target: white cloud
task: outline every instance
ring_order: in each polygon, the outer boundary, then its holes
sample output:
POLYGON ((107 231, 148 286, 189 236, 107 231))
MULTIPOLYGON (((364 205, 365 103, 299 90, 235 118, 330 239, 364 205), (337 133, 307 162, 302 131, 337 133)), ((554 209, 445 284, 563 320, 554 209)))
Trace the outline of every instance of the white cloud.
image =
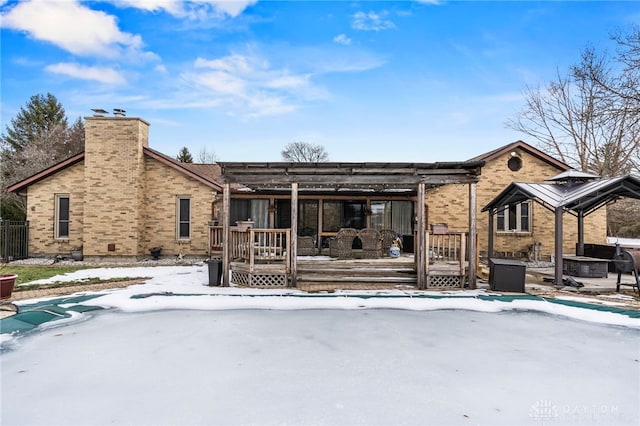
POLYGON ((395 24, 386 18, 389 12, 383 11, 378 14, 378 13, 371 11, 367 13, 363 12, 358 12, 353 15, 352 27, 357 30, 370 31, 381 31, 395 28, 395 24))
POLYGON ((214 15, 236 17, 240 15, 248 7, 256 3, 258 0, 197 0, 193 1, 171 0, 113 0, 114 4, 123 7, 130 7, 153 12, 163 11, 172 15, 178 18, 199 19, 204 20, 214 15))
POLYGON ((352 40, 343 33, 334 37, 333 40, 336 43, 346 45, 350 45, 352 41, 352 40))
POLYGON ((24 32, 35 39, 51 43, 75 55, 116 58, 125 56, 134 59, 153 59, 157 57, 152 53, 142 51, 143 43, 140 36, 120 31, 115 17, 100 11, 93 10, 80 4, 76 1, 60 1, 32 0, 19 3, 12 8, 3 13, 1 23, 2 27, 24 32))
POLYGON ((107 84, 118 85, 125 83, 126 81, 123 75, 114 69, 102 67, 90 67, 72 63, 59 63, 55 64, 49 65, 44 70, 54 73, 64 75, 78 79, 96 81, 107 84))
POLYGON ((191 70, 182 74, 180 79, 190 87, 191 92, 199 93, 203 97, 207 97, 211 100, 216 99, 230 108, 228 112, 237 115, 241 114, 249 117, 258 116, 284 114, 297 109, 300 102, 326 97, 325 91, 312 85, 310 74, 298 74, 290 72, 287 68, 275 68, 266 60, 255 54, 233 54, 224 57, 213 59, 197 58, 194 62, 191 70))

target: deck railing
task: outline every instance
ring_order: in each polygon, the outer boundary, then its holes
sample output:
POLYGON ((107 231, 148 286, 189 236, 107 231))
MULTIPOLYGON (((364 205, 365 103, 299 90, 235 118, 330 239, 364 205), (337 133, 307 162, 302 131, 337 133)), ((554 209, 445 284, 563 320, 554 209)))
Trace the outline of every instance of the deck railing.
POLYGON ((219 225, 214 225, 213 222, 209 224, 209 257, 222 257, 223 239, 223 227, 219 225))
POLYGON ((453 233, 437 234, 427 233, 428 259, 431 262, 439 261, 452 262, 466 261, 466 233, 453 233))
MULTIPOLYGON (((287 229, 261 229, 253 228, 242 230, 232 226, 229 230, 229 260, 240 260, 247 261, 252 263, 256 261, 285 261, 288 265, 289 259, 291 237, 291 230, 287 229)), ((223 229, 221 225, 209 225, 209 256, 222 256, 222 248, 224 244, 223 229)))
POLYGON ((467 242, 466 233, 454 233, 436 234, 426 233, 426 245, 428 249, 428 254, 425 267, 427 279, 426 282, 427 288, 439 288, 454 287, 463 288, 467 272, 467 242))

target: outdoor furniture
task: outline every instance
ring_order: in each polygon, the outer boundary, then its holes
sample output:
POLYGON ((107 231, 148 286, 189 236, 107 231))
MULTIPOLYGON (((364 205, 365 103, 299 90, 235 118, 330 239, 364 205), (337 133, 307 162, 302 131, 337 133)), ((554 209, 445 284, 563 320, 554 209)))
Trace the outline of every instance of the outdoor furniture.
POLYGON ((390 248, 396 236, 395 231, 390 229, 383 229, 379 231, 382 239, 382 246, 381 248, 382 252, 382 256, 390 256, 390 248))
POLYGON ((331 257, 336 257, 342 259, 354 258, 352 248, 354 239, 357 237, 358 233, 356 229, 352 228, 341 228, 335 236, 329 240, 329 253, 331 257))
POLYGON ((358 236, 362 243, 362 258, 378 258, 382 256, 382 238, 379 231, 372 228, 365 228, 358 231, 358 236))
POLYGON ((297 236, 297 254, 301 256, 313 256, 317 254, 316 242, 314 236, 297 236))

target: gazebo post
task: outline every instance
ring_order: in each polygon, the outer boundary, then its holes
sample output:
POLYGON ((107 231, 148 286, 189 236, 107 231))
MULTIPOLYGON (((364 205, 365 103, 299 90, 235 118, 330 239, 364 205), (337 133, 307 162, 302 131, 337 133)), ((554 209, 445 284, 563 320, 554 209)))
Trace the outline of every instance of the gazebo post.
POLYGON ((477 253, 476 238, 477 232, 476 225, 477 227, 476 208, 477 210, 476 202, 477 204, 476 197, 477 193, 476 188, 476 183, 471 183, 469 186, 469 237, 468 241, 469 247, 468 255, 469 261, 468 277, 469 289, 476 289, 477 261, 477 253))
POLYGON ((489 216, 488 223, 488 235, 487 258, 487 262, 489 265, 490 260, 493 255, 494 245, 494 208, 488 209, 489 216))
POLYGON ((229 226, 230 218, 230 183, 224 183, 223 188, 223 197, 222 220, 223 227, 222 244, 222 262, 223 282, 223 286, 228 287, 230 283, 229 281, 230 257, 230 224, 229 226))
POLYGON ((291 239, 290 244, 291 280, 291 286, 296 288, 297 282, 297 238, 298 216, 298 183, 291 183, 291 233, 290 237, 291 239))
POLYGON ((555 207, 555 262, 554 285, 559 286, 563 284, 562 280, 563 272, 563 212, 563 207, 555 207))
POLYGON ((577 256, 584 256, 584 211, 580 209, 577 213, 578 236, 577 256))

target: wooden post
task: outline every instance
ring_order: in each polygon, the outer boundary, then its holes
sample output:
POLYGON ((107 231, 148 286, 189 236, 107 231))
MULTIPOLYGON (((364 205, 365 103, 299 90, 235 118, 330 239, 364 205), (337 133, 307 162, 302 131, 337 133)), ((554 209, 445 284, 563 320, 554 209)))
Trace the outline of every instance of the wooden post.
POLYGON ((416 199, 417 209, 417 240, 415 258, 416 256, 416 263, 417 283, 418 289, 426 289, 426 273, 425 269, 426 263, 426 251, 429 247, 425 247, 426 226, 425 219, 425 186, 424 182, 419 182, 416 199))
POLYGON ((291 184, 291 239, 290 245, 291 251, 290 255, 291 263, 291 286, 296 288, 297 282, 297 243, 298 211, 298 183, 295 182, 291 184))
POLYGON ((562 261, 563 253, 562 255, 563 247, 563 211, 562 207, 557 207, 555 210, 555 265, 554 284, 559 286, 563 284, 562 280, 563 270, 563 259, 562 261))
POLYGON ((230 283, 229 275, 230 269, 230 231, 229 227, 230 215, 230 183, 224 183, 223 188, 223 199, 222 224, 223 228, 222 245, 222 262, 223 282, 223 286, 228 287, 230 283))
POLYGON ((477 192, 476 183, 471 183, 469 186, 469 239, 468 237, 469 247, 468 255, 469 261, 468 277, 469 289, 476 289, 476 281, 477 271, 476 254, 477 248, 476 244, 477 238, 476 239, 477 231, 477 220, 476 216, 477 208, 477 192))

